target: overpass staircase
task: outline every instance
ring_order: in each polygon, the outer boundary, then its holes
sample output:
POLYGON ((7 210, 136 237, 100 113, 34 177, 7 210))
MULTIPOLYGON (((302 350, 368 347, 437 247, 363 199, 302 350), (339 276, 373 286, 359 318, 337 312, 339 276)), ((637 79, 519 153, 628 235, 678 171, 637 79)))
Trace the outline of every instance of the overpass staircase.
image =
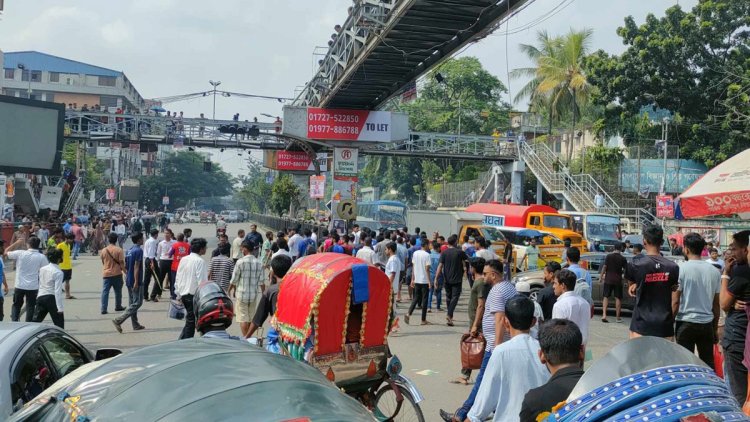
POLYGON ((632 231, 638 231, 647 224, 653 224, 657 218, 647 210, 639 207, 624 207, 619 204, 624 203, 627 198, 627 193, 612 188, 604 189, 591 174, 580 174, 572 175, 567 167, 560 162, 558 155, 551 150, 545 142, 531 142, 521 141, 517 143, 518 156, 532 172, 547 190, 559 199, 563 199, 569 203, 575 211, 584 212, 604 212, 618 216, 625 225, 632 231), (604 199, 604 206, 599 208, 595 204, 595 196, 600 193, 604 199))
POLYGON ((82 195, 83 191, 83 180, 84 178, 82 174, 80 177, 78 177, 70 194, 65 202, 61 214, 62 216, 66 216, 70 214, 75 208, 82 195))

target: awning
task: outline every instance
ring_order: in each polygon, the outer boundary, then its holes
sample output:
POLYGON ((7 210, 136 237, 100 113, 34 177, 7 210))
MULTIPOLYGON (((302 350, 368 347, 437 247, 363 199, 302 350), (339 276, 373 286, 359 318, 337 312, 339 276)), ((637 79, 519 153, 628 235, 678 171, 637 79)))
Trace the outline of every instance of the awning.
POLYGON ((676 218, 696 218, 712 216, 720 216, 750 213, 750 148, 730 158, 712 169, 699 179, 678 197, 676 213, 676 218))

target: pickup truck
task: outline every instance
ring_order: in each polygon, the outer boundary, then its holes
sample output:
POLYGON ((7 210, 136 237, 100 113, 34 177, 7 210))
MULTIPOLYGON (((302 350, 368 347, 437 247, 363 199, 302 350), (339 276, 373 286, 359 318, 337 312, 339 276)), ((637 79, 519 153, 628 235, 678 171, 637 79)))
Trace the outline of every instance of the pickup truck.
POLYGON ((472 213, 463 211, 417 210, 410 209, 408 212, 408 227, 418 227, 429 236, 436 232, 445 237, 455 234, 459 236, 459 245, 465 234, 475 238, 481 236, 491 243, 490 247, 498 256, 502 256, 505 249, 505 238, 501 232, 495 228, 484 224, 484 216, 478 213, 472 213))

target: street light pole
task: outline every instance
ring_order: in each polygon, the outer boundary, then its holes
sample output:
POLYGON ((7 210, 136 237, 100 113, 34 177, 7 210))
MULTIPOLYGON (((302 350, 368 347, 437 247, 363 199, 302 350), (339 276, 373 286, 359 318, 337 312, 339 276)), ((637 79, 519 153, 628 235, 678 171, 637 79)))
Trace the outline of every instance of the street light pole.
POLYGON ((20 62, 17 66, 18 69, 22 70, 22 76, 23 78, 24 71, 28 71, 28 86, 27 93, 28 99, 31 99, 31 91, 32 93, 31 84, 31 73, 30 69, 26 69, 25 65, 21 63, 20 62))
POLYGON ((666 194, 667 180, 667 171, 668 149, 668 135, 669 119, 665 117, 662 122, 663 128, 663 133, 662 131, 664 153, 663 158, 664 161, 663 166, 663 176, 661 188, 660 192, 662 195, 666 194))
POLYGON ((216 98, 217 88, 221 83, 221 81, 214 81, 210 80, 209 82, 213 87, 213 120, 216 120, 215 114, 216 104, 216 98))

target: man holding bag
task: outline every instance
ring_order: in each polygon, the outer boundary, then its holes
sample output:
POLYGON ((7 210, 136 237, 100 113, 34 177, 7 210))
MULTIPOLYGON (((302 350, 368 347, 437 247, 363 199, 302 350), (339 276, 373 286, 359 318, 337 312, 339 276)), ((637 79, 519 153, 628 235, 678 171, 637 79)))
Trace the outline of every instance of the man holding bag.
POLYGON ((461 377, 451 381, 452 383, 468 385, 472 369, 479 369, 477 368, 469 368, 464 362, 464 349, 470 349, 472 343, 482 343, 486 348, 486 341, 482 333, 482 319, 485 308, 485 301, 493 284, 486 282, 483 273, 486 260, 480 257, 470 258, 470 273, 473 275, 474 283, 471 289, 468 310, 470 333, 461 337, 462 362, 461 377))

